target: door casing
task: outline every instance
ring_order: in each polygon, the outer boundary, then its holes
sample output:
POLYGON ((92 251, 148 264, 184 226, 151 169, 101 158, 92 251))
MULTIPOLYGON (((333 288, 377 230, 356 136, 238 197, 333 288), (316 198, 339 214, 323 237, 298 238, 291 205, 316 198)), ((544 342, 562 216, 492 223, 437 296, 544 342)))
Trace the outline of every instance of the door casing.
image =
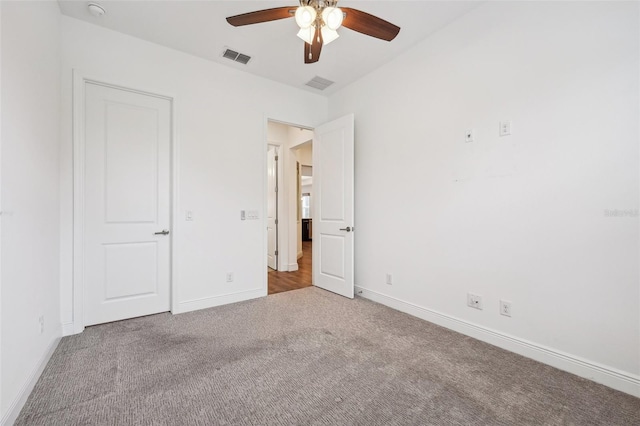
MULTIPOLYGON (((302 129, 313 130, 316 126, 312 124, 297 124, 295 119, 283 117, 278 117, 277 115, 265 114, 263 122, 264 134, 263 140, 268 144, 274 144, 268 137, 268 124, 270 121, 302 129)), ((266 254, 263 256, 264 281, 263 286, 264 296, 268 294, 267 252, 268 248, 267 233, 267 222, 266 213, 263 216, 263 248, 262 252, 266 254)), ((297 247, 291 244, 292 239, 289 234, 288 226, 281 219, 280 228, 279 247, 282 248, 283 244, 287 244, 287 254, 292 250, 297 251, 297 247)), ((263 204, 265 213, 267 208, 267 150, 263 149, 263 162, 262 163, 264 168, 262 175, 264 180, 262 186, 264 189, 264 195, 263 204)), ((288 147, 283 145, 279 145, 282 149, 280 150, 281 160, 280 170, 283 171, 288 163, 284 158, 285 154, 290 155, 288 147)), ((290 191, 295 191, 295 188, 288 188, 284 191, 281 183, 279 197, 283 197, 288 201, 290 191)), ((291 183, 287 176, 280 175, 284 178, 279 181, 291 183)), ((315 271, 317 267, 315 257, 311 265, 315 271)), ((289 214, 286 220, 297 220, 289 214)), ((314 216, 317 205, 317 203, 314 203, 314 216)), ((285 208, 288 208, 288 202, 285 202, 285 208)), ((353 123, 353 113, 350 116, 353 123)), ((315 167, 315 155, 313 161, 315 167)), ((314 225, 314 234, 316 228, 314 225)), ((282 254, 282 249, 279 253, 282 254)))
POLYGON ((179 236, 179 230, 177 218, 178 158, 176 127, 176 105, 174 96, 163 94, 159 91, 138 89, 131 85, 110 82, 109 79, 90 77, 75 69, 73 73, 73 199, 73 285, 72 323, 63 330, 63 335, 77 334, 83 332, 85 327, 84 310, 85 283, 84 278, 84 209, 85 155, 84 151, 85 141, 85 130, 84 126, 85 116, 85 88, 88 83, 165 99, 169 101, 171 118, 170 165, 170 218, 172 237, 170 241, 170 305, 172 313, 177 311, 177 290, 175 285, 176 279, 176 240, 179 236))

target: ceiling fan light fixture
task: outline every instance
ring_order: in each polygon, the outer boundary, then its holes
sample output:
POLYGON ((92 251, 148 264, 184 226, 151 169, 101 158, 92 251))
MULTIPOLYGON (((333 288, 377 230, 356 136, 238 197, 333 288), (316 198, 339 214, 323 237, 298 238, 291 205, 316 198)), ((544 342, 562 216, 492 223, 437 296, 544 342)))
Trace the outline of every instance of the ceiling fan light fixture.
POLYGON ((322 36, 323 44, 326 45, 337 39, 340 35, 336 31, 326 26, 323 26, 321 30, 322 36))
POLYGON ((313 38, 315 34, 315 28, 311 27, 307 27, 309 28, 301 28, 297 35, 300 39, 304 40, 305 42, 309 44, 313 44, 313 38))
POLYGON ((342 25, 343 17, 343 13, 341 9, 334 7, 326 7, 322 12, 322 17, 326 27, 327 27, 331 30, 336 30, 342 25))
POLYGON ((317 14, 315 9, 310 6, 301 6, 296 9, 295 15, 295 19, 298 26, 302 29, 308 28, 315 22, 317 14))

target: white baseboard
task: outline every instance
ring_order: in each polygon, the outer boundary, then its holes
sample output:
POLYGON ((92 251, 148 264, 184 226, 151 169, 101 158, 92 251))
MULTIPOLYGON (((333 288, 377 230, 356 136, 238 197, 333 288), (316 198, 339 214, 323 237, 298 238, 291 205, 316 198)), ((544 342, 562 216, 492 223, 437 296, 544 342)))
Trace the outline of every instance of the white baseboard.
POLYGON ((287 268, 287 271, 292 272, 297 271, 299 268, 298 263, 291 263, 293 264, 289 264, 287 268))
POLYGON ((74 327, 74 322, 69 322, 71 323, 66 323, 62 324, 62 335, 63 337, 68 336, 75 334, 77 334, 74 327))
POLYGON ((15 399, 11 403, 7 411, 1 420, 0 425, 5 426, 13 425, 17 419, 23 407, 50 359, 58 345, 61 339, 59 337, 52 340, 49 346, 44 354, 32 371, 28 379, 25 383, 15 399))
POLYGON ((259 289, 255 289, 233 293, 190 300, 178 303, 178 308, 172 314, 178 314, 223 305, 266 296, 267 292, 265 288, 261 288, 259 289))
POLYGON ((636 375, 580 358, 570 354, 475 324, 429 309, 371 290, 356 286, 356 294, 400 311, 458 332, 507 350, 579 376, 640 398, 640 376, 636 375))

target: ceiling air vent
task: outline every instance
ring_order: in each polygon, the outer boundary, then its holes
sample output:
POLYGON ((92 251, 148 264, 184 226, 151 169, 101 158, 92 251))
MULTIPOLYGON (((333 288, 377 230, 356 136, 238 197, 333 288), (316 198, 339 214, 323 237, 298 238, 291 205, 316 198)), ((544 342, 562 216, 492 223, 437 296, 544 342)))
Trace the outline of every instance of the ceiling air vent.
POLYGON ((246 65, 251 59, 251 57, 247 55, 243 54, 240 53, 230 49, 226 48, 223 53, 222 55, 223 57, 242 64, 246 65))
POLYGON ((324 90, 328 87, 335 83, 334 82, 324 78, 317 76, 306 83, 306 85, 319 90, 324 90))

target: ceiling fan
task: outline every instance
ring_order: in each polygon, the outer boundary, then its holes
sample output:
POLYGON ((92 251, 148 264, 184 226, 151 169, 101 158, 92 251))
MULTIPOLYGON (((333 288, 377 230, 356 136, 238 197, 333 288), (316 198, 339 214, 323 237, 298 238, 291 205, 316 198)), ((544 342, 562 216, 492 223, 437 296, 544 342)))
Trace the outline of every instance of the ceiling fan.
POLYGON ((351 8, 337 8, 338 0, 300 0, 300 6, 279 7, 251 12, 233 16, 226 18, 228 23, 234 26, 241 26, 295 17, 296 22, 300 29, 297 35, 305 41, 304 50, 304 63, 313 63, 318 61, 323 46, 333 41, 339 37, 336 30, 342 26, 369 36, 388 41, 394 40, 401 28, 376 16, 351 8))

